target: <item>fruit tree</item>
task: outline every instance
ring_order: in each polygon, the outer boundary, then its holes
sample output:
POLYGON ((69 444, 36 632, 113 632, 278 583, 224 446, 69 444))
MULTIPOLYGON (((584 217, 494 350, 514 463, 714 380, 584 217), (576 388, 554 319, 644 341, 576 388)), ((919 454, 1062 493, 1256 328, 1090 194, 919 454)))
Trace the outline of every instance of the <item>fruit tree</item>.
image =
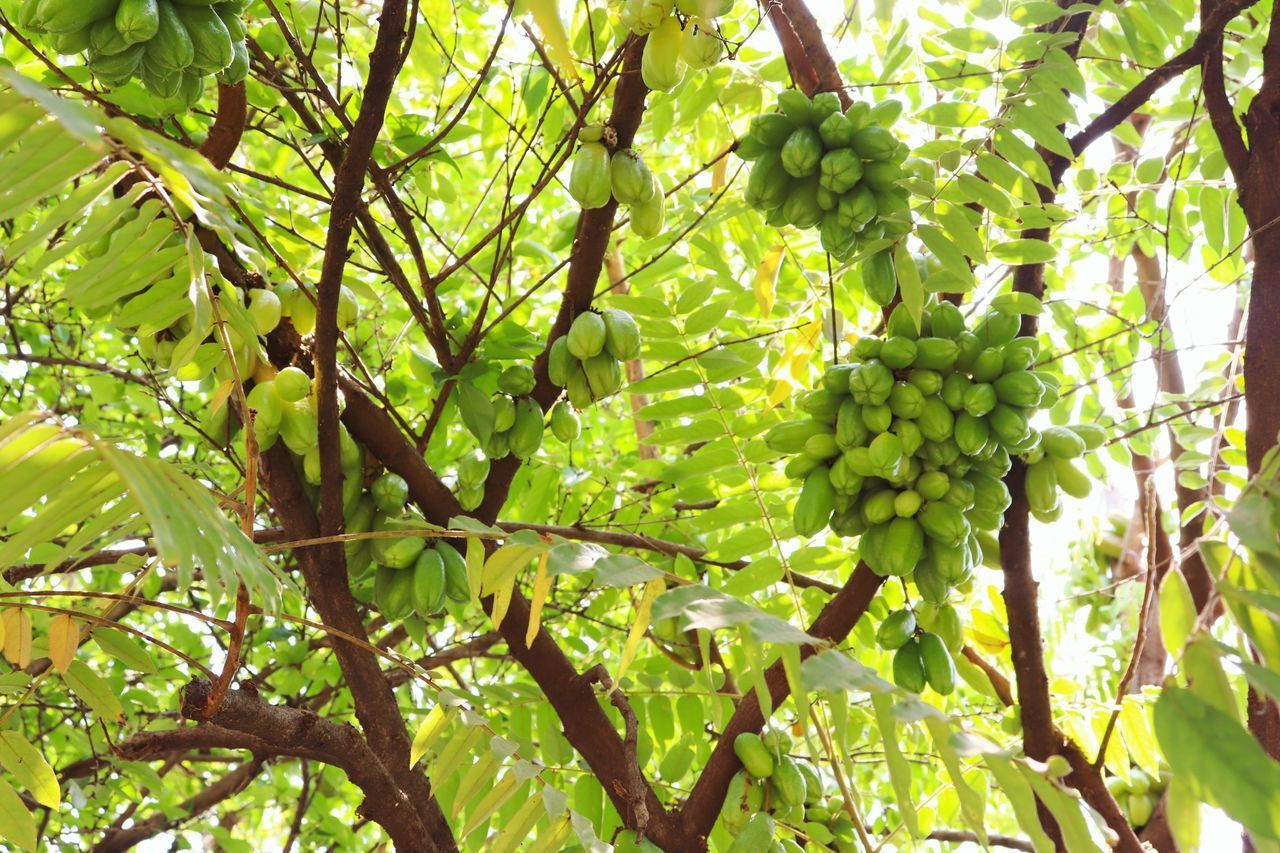
POLYGON ((1280 851, 1280 32, 1274 5, 1256 0, 836 2, 813 0, 524 0, 494 3, 289 0, 0 0, 0 838, 10 849, 875 851, 1001 848, 1037 851, 1280 851))

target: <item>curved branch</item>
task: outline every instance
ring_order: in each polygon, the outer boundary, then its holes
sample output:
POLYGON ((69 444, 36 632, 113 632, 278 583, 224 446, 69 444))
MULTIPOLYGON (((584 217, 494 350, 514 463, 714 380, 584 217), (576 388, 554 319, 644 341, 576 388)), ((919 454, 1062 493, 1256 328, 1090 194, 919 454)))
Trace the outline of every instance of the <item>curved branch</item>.
POLYGON ((234 85, 218 84, 218 107, 214 123, 198 150, 214 167, 220 170, 227 166, 239 144, 247 122, 247 101, 245 84, 243 81, 234 85))

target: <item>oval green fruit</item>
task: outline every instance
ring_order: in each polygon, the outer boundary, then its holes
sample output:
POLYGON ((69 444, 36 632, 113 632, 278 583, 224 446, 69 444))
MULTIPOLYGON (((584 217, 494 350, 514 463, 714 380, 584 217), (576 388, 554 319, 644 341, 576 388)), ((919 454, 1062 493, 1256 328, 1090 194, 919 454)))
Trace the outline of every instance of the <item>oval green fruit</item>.
POLYGON ((652 174, 637 151, 630 148, 617 150, 612 156, 610 162, 610 183, 613 195, 619 203, 629 205, 649 201, 653 196, 655 189, 652 174))
POLYGON ((641 343, 639 328, 628 312, 616 309, 605 309, 601 314, 605 330, 605 349, 617 360, 626 361, 640 357, 641 343))
POLYGON ((582 361, 600 353, 605 347, 607 332, 605 323, 600 314, 590 311, 586 311, 578 316, 572 323, 567 338, 568 351, 574 357, 582 361))
POLYGON ((768 850, 775 832, 775 826, 773 818, 768 814, 763 812, 759 812, 751 816, 728 849, 728 853, 761 853, 768 850))
POLYGON ((548 352, 547 373, 552 383, 560 387, 565 387, 568 383, 571 372, 576 366, 574 356, 569 352, 567 336, 561 336, 552 343, 548 352))
POLYGON ((388 515, 397 515, 403 511, 408 498, 409 491, 407 482, 401 477, 395 473, 387 472, 378 477, 370 486, 370 494, 374 503, 380 511, 388 515))
POLYGON ((516 403, 516 418, 508 436, 508 446, 511 453, 521 459, 528 459, 541 447, 544 428, 543 411, 531 397, 522 397, 516 403))
POLYGON ((956 674, 954 662, 941 637, 933 632, 924 632, 919 639, 919 651, 927 682, 939 695, 948 695, 954 691, 956 674))
POLYGON ((829 469, 821 465, 807 475, 794 509, 793 520, 797 534, 807 537, 815 535, 828 525, 833 511, 835 494, 830 482, 829 469))
POLYGON ((570 404, 564 401, 559 401, 553 408, 551 413, 550 422, 552 432, 558 440, 567 443, 573 441, 580 435, 581 427, 579 417, 573 410, 570 404))
POLYGON ((433 548, 441 557, 445 572, 445 584, 446 594, 449 599, 459 602, 467 601, 470 597, 470 592, 465 560, 461 552, 446 540, 438 540, 433 548))
POLYGON ((926 685, 926 675, 919 645, 913 638, 898 649, 895 654, 892 663, 893 680, 899 687, 914 693, 920 693, 926 685))
POLYGON ((733 747, 735 754, 751 777, 761 779, 770 777, 774 771, 774 759, 759 735, 751 732, 745 732, 738 735, 734 740, 733 747))
POLYGON ((413 568, 413 609, 421 615, 426 616, 438 613, 443 609, 446 595, 446 575, 444 563, 440 554, 434 548, 424 548, 419 555, 413 568))
POLYGON ((803 126, 795 129, 783 145, 780 152, 782 165, 786 172, 794 178, 804 178, 818 173, 824 150, 822 141, 815 127, 803 126))
POLYGON ((610 158, 607 148, 599 142, 583 142, 575 155, 570 174, 568 189, 571 196, 585 209, 593 209, 605 206, 611 199, 610 158))
POLYGON ((900 648, 910 641, 916 632, 917 622, 915 614, 909 609, 902 609, 890 613, 881 623, 876 634, 876 643, 885 650, 895 650, 900 648))
POLYGON ((516 364, 508 367, 500 374, 497 380, 497 388, 504 393, 514 396, 523 396, 532 392, 536 384, 536 377, 532 367, 525 364, 516 364))
POLYGON ((673 90, 684 79, 686 64, 682 56, 684 33, 679 20, 674 16, 666 16, 646 39, 642 54, 641 71, 643 81, 650 90, 666 92, 673 90))
POLYGON ((661 233, 665 219, 666 197, 656 176, 652 176, 653 190, 651 197, 647 200, 633 204, 630 209, 630 222, 633 232, 638 236, 644 239, 651 239, 661 233))

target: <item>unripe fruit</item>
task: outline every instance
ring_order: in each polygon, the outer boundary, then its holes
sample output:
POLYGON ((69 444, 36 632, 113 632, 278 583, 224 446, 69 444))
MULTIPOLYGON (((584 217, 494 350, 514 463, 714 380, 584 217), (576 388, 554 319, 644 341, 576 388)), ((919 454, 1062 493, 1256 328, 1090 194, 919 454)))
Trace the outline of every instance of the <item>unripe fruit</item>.
POLYGON ((748 732, 740 733, 735 739, 733 746, 735 754, 739 759, 750 776, 759 779, 768 778, 774 772, 774 759, 758 734, 748 732))
POLYGON ((251 291, 248 307, 248 311, 253 321, 258 334, 264 335, 275 329, 282 317, 282 305, 278 296, 271 291, 264 288, 258 288, 251 291))
POLYGON ((570 328, 567 338, 568 351, 576 358, 583 361, 601 352, 604 348, 606 340, 606 326, 601 316, 589 311, 581 314, 576 318, 570 328))

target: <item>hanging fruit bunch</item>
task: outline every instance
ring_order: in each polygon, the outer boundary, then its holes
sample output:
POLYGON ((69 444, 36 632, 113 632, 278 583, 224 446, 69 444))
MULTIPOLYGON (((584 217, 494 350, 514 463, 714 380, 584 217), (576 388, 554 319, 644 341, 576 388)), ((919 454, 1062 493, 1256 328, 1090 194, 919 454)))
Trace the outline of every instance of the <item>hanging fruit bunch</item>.
POLYGON ((580 144, 571 168, 568 186, 571 196, 585 209, 603 208, 612 198, 629 207, 631 226, 636 235, 648 240, 661 232, 665 216, 665 196, 659 180, 647 166, 638 151, 630 148, 618 149, 611 155, 607 146, 605 129, 597 124, 583 128, 579 135, 580 144))
MULTIPOLYGON (((553 342, 549 351, 548 376, 554 384, 567 389, 569 401, 575 409, 584 410, 593 402, 616 393, 622 387, 624 372, 622 362, 640 358, 640 335, 638 327, 629 313, 616 309, 605 309, 599 312, 592 310, 580 314, 573 322, 568 333, 553 342)), ((571 428, 565 424, 565 435, 571 428)))
POLYGON ((838 259, 848 258, 869 241, 900 236, 910 231, 908 192, 898 185, 910 149, 889 130, 901 111, 901 103, 890 99, 875 105, 856 101, 842 112, 839 96, 829 92, 810 98, 794 88, 778 96, 779 111, 756 116, 734 150, 740 158, 753 162, 746 192, 747 203, 766 214, 766 221, 773 226, 818 227, 823 248, 838 259))
POLYGON ((724 42, 715 20, 731 12, 734 0, 627 0, 622 11, 621 22, 636 35, 648 37, 643 48, 641 69, 643 82, 651 90, 669 92, 682 82, 688 70, 702 70, 715 66, 724 54, 724 42))
POLYGON ((720 817, 723 826, 735 840, 730 850, 751 851, 774 849, 797 851, 802 849, 795 838, 775 837, 785 832, 784 827, 804 827, 808 840, 827 844, 854 843, 854 829, 837 797, 829 800, 824 797, 822 778, 810 763, 789 757, 790 742, 788 736, 776 730, 766 730, 763 735, 747 732, 738 735, 733 742, 734 751, 744 767, 732 780, 720 817))
POLYGON ((89 69, 106 88, 118 88, 136 77, 152 93, 179 111, 196 104, 210 75, 227 84, 239 83, 248 75, 249 59, 241 16, 249 0, 229 0, 217 3, 169 0, 27 0, 21 5, 17 22, 19 29, 46 35, 50 46, 64 56, 85 52, 89 69))
MULTIPOLYGON (((902 304, 889 315, 885 337, 863 337, 853 347, 854 362, 830 366, 823 376, 823 388, 810 392, 799 405, 809 418, 776 425, 765 438, 775 452, 794 454, 785 471, 804 483, 794 509, 794 531, 808 538, 828 527, 840 536, 859 536, 859 556, 875 573, 911 581, 923 602, 939 609, 926 620, 919 612, 903 610, 886 618, 880 645, 895 651, 894 674, 900 686, 919 692, 927 683, 946 694, 955 686, 949 648, 959 642, 952 611, 945 609, 951 590, 968 584, 986 549, 996 547, 988 531, 999 530, 1011 498, 1002 478, 1010 471, 1013 455, 1021 455, 1031 470, 1057 472, 1057 465, 1100 445, 1106 432, 1092 423, 1038 430, 1029 424, 1032 413, 1057 401, 1059 382, 1051 372, 1035 369, 1040 347, 1035 337, 1018 337, 1019 316, 992 309, 969 330, 958 307, 946 301, 926 305, 919 330, 902 304)), ((1056 506, 1056 493, 1031 500, 1032 505, 1056 506)))

